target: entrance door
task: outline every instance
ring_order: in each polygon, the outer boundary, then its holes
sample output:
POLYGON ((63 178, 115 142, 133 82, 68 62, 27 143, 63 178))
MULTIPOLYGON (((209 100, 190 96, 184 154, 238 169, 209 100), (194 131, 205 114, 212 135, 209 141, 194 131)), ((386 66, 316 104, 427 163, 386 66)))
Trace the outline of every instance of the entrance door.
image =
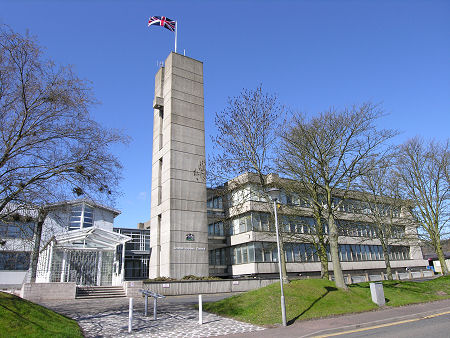
POLYGON ((69 277, 69 281, 75 282, 77 285, 92 286, 97 286, 97 275, 98 269, 99 251, 71 250, 68 254, 68 263, 67 265, 69 277))

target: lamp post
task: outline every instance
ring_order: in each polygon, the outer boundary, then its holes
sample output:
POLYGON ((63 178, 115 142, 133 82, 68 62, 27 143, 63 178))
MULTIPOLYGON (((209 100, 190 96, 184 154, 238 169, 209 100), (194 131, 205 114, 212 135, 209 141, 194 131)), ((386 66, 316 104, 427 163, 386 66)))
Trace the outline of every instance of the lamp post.
POLYGON ((275 188, 270 188, 267 192, 272 200, 273 201, 274 213, 276 233, 277 246, 278 258, 279 272, 280 280, 281 300, 281 304, 282 320, 283 326, 287 326, 286 317, 286 313, 284 293, 283 284, 282 272, 281 261, 280 242, 279 237, 279 233, 277 213, 277 208, 276 203, 279 197, 280 191, 279 189, 274 187, 275 188))

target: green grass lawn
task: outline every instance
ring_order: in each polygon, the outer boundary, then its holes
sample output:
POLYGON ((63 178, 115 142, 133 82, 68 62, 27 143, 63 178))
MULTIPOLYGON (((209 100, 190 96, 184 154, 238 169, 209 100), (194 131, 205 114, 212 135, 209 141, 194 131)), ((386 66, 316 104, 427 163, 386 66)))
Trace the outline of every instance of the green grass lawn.
POLYGON ((83 337, 80 329, 78 325, 75 321, 39 305, 33 303, 7 293, 0 292, 0 337, 83 337))
MULTIPOLYGON (((371 301, 369 282, 350 285, 348 291, 341 291, 336 288, 334 282, 318 279, 295 280, 284 286, 288 324, 295 321, 341 314, 374 310, 379 307, 371 301)), ((204 304, 204 310, 259 325, 272 325, 281 322, 280 299, 280 285, 276 283, 266 287, 241 294, 217 302, 204 304)), ((387 281, 383 282, 386 301, 386 306, 399 306, 414 303, 450 298, 450 277, 441 277, 436 279, 424 282, 396 281, 387 281)))

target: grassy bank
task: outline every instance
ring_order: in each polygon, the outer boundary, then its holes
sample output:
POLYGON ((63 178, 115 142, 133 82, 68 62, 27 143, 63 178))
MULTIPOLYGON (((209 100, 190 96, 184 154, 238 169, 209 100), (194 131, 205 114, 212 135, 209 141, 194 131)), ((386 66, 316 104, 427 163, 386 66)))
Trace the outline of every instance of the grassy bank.
POLYGON ((46 308, 12 295, 0 292, 0 337, 83 337, 80 329, 76 321, 56 313, 46 308))
MULTIPOLYGON (((287 319, 290 324, 295 321, 341 314, 368 311, 378 308, 371 300, 369 283, 363 283, 351 285, 348 291, 337 290, 333 281, 315 279, 293 281, 285 286, 285 292, 287 319)), ((260 325, 269 325, 281 322, 280 303, 280 291, 279 284, 277 283, 269 286, 225 299, 217 302, 204 304, 204 310, 217 314, 260 325)), ((420 283, 407 281, 387 281, 383 283, 387 306, 399 306, 414 303, 450 298, 450 277, 440 277, 440 278, 420 283)))

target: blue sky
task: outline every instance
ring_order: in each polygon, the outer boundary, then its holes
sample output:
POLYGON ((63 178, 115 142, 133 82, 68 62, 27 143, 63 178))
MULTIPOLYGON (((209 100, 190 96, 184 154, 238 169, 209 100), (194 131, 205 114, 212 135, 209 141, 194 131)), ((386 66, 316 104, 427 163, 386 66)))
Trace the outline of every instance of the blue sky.
POLYGON ((159 27, 147 27, 148 16, 163 15, 179 21, 178 52, 204 62, 206 149, 209 154, 212 150, 210 135, 214 133, 214 114, 224 108, 228 96, 237 96, 243 88, 254 88, 261 83, 266 91, 277 94, 281 102, 293 110, 311 114, 334 106, 338 108, 368 100, 381 104, 389 115, 380 122, 380 126, 398 129, 403 132, 395 141, 399 143, 416 135, 443 140, 449 137, 450 113, 450 1, 338 1, 263 1, 154 1, 50 1, 0 0, 0 22, 23 34, 28 29, 46 49, 46 54, 58 64, 73 64, 79 76, 92 81, 95 94, 102 104, 92 109, 92 117, 108 127, 121 129, 132 137, 131 145, 113 148, 124 164, 124 179, 121 186, 123 193, 114 206, 123 212, 115 221, 116 226, 131 227, 150 218, 151 151, 154 78, 159 60, 163 62, 174 46, 174 34, 159 27))

